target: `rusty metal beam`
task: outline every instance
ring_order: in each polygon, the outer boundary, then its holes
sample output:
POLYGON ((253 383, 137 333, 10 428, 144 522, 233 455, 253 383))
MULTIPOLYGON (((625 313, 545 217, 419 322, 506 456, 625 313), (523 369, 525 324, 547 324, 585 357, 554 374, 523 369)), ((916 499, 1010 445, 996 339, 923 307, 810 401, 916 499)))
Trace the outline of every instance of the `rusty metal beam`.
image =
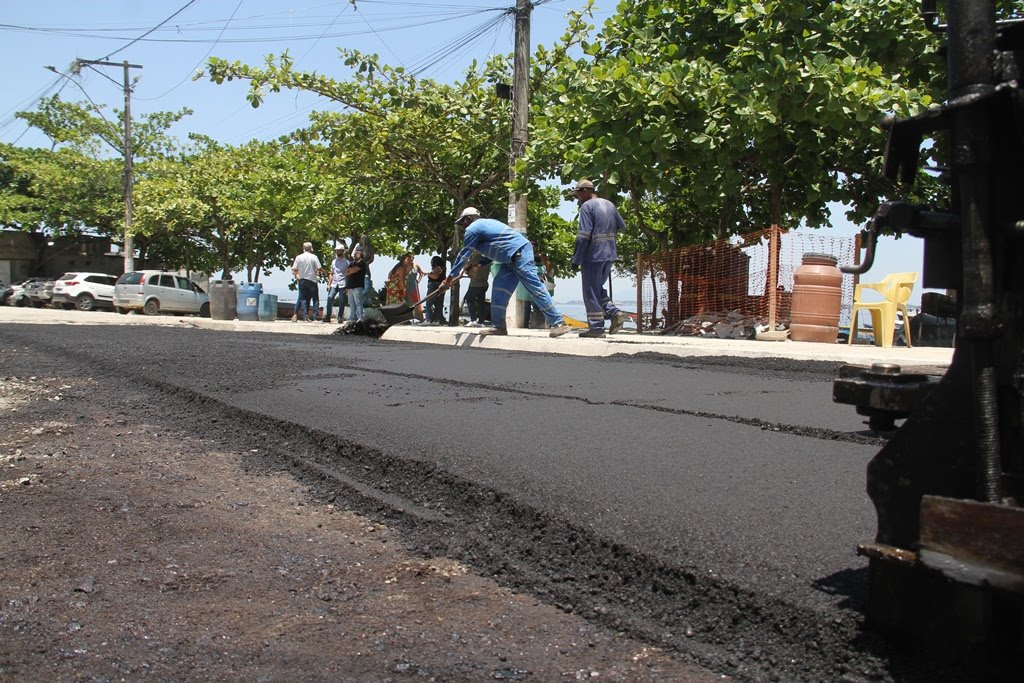
POLYGON ((919 557, 922 564, 958 582, 979 586, 986 586, 1017 593, 1024 593, 1024 508, 933 496, 923 496, 921 504, 921 531, 919 557))

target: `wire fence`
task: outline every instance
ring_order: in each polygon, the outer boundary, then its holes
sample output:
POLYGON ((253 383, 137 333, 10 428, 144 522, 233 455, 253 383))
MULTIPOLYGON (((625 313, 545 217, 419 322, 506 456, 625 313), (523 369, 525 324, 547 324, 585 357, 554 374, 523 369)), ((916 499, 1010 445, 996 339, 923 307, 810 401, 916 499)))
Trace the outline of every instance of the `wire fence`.
MULTIPOLYGON (((776 322, 789 322, 795 272, 805 253, 833 255, 841 265, 860 262, 857 238, 821 236, 811 231, 788 231, 777 228, 764 230, 688 247, 639 256, 637 261, 638 325, 641 329, 662 329, 693 316, 730 313, 767 321, 774 303, 776 322), (773 230, 776 257, 772 259, 773 230), (775 296, 771 297, 771 283, 775 283, 775 296)), ((844 274, 841 287, 840 326, 849 325, 855 281, 854 276, 844 274)))

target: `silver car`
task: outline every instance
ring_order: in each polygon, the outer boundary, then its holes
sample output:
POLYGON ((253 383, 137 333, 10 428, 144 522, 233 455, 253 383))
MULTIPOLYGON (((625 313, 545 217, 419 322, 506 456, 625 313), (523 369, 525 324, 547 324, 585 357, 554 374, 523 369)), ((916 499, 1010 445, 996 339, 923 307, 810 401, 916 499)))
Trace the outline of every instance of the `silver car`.
POLYGON ((150 270, 127 272, 118 278, 114 288, 113 305, 119 313, 125 314, 133 310, 140 310, 147 315, 156 315, 162 312, 198 314, 203 317, 210 317, 209 296, 197 285, 187 278, 175 273, 150 270))
POLYGON ((33 278, 25 283, 23 292, 26 298, 27 305, 40 308, 50 303, 54 284, 53 278, 33 278))

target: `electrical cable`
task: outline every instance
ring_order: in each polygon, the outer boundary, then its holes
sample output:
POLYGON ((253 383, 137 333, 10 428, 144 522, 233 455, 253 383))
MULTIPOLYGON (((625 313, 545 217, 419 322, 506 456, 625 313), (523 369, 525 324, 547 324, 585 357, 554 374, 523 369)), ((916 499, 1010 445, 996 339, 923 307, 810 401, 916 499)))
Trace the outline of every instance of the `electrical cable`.
POLYGON ((59 76, 49 84, 40 89, 37 93, 27 98, 20 103, 1 115, 0 118, 5 119, 6 123, 0 124, 0 131, 11 123, 18 120, 12 115, 20 111, 25 111, 34 106, 43 99, 48 96, 48 92, 57 86, 63 80, 63 76, 59 76))
POLYGON ((412 75, 417 76, 435 67, 446 63, 472 48, 474 44, 484 39, 489 31, 498 29, 507 18, 507 12, 490 19, 479 25, 468 30, 452 39, 432 52, 425 55, 410 67, 412 75))
POLYGON ((216 46, 234 17, 240 8, 244 0, 240 0, 232 14, 224 24, 217 38, 203 56, 189 72, 176 84, 158 96, 150 98, 136 98, 140 101, 154 101, 162 98, 175 90, 188 80, 192 74, 194 74, 196 70, 206 59, 211 53, 216 46))
POLYGON ((105 61, 110 59, 114 55, 124 50, 143 39, 151 33, 162 26, 196 2, 196 0, 191 0, 179 9, 150 30, 118 49, 108 54, 102 58, 94 61, 105 61))
MULTIPOLYGON (((336 22, 344 11, 346 5, 342 5, 341 9, 337 13, 330 23, 317 40, 313 42, 302 56, 294 62, 294 65, 298 65, 313 49, 336 22)), ((354 2, 352 7, 355 8, 354 2)))
MULTIPOLYGON (((132 42, 178 43, 205 43, 216 42, 227 43, 274 42, 298 40, 315 40, 365 35, 376 32, 374 30, 294 35, 278 35, 243 38, 214 39, 206 38, 163 38, 145 37, 156 30, 151 28, 144 36, 132 39, 132 42)), ((469 10, 463 7, 446 14, 441 14, 435 11, 417 14, 404 13, 395 16, 395 20, 403 23, 381 27, 378 22, 377 31, 386 31, 401 30, 462 19, 483 13, 497 11, 508 11, 503 8, 476 8, 469 10), (419 17, 431 17, 429 21, 416 20, 419 17)), ((112 36, 95 34, 96 28, 92 32, 68 28, 46 28, 9 24, 0 24, 0 29, 18 32, 41 33, 83 38, 110 40, 112 36)), ((279 25, 250 27, 238 26, 236 21, 234 31, 272 28, 277 29, 286 27, 279 25)), ((182 32, 177 27, 176 32, 182 32)))

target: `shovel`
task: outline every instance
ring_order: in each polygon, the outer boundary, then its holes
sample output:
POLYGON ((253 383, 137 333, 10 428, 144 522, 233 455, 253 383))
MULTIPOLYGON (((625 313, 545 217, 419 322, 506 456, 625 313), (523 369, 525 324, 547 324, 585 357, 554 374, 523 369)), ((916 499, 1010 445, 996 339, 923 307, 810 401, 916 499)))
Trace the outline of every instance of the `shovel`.
POLYGON ((414 316, 415 307, 423 304, 440 293, 442 294, 448 288, 440 287, 413 305, 405 303, 390 304, 381 307, 381 311, 389 325, 394 325, 411 320, 414 316))

